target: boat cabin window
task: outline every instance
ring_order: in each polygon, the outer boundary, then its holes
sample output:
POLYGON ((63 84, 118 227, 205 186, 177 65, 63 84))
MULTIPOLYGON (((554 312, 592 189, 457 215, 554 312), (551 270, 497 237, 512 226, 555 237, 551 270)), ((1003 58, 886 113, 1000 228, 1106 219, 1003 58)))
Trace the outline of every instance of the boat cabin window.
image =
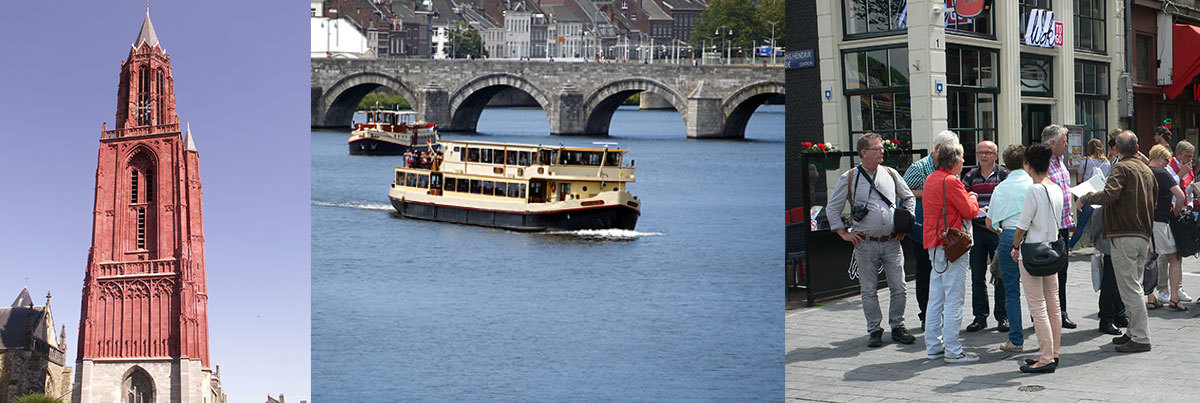
POLYGON ((553 160, 552 154, 552 150, 538 150, 538 160, 540 165, 551 165, 553 160))
POLYGON ((518 152, 513 150, 510 150, 506 151, 506 164, 511 165, 517 165, 517 154, 518 152))
POLYGON ((492 154, 493 149, 482 149, 481 152, 481 157, 480 162, 485 163, 492 163, 493 153, 492 154))
POLYGON ((494 195, 499 196, 506 196, 507 192, 507 188, 508 184, 505 182, 495 182, 494 195))
POLYGON ((606 166, 621 166, 621 161, 622 153, 617 151, 608 151, 606 154, 606 160, 604 164, 606 166))
POLYGON ((445 179, 444 190, 449 191, 456 191, 456 186, 457 182, 455 178, 452 178, 448 177, 446 178, 445 179))
POLYGON ((570 183, 559 183, 557 187, 558 187, 558 201, 566 201, 571 191, 570 188, 570 183))
POLYGON ((435 173, 429 176, 429 188, 438 189, 442 187, 442 175, 439 173, 435 173))
POLYGON ((469 192, 469 179, 462 178, 458 178, 457 181, 458 182, 456 187, 458 192, 469 192))
POLYGON ((530 155, 531 153, 527 151, 520 151, 519 154, 519 159, 518 164, 524 166, 529 166, 530 164, 530 155))
MULTIPOLYGON (((529 190, 531 198, 531 202, 545 202, 545 182, 537 181, 532 181, 529 185, 529 190)), ((524 193, 525 188, 522 184, 522 193, 524 193)))
POLYGON ((428 188, 430 183, 429 182, 429 176, 427 175, 418 175, 418 180, 417 187, 424 188, 428 188))
POLYGON ((482 184, 482 194, 487 195, 492 195, 494 191, 494 182, 492 181, 483 181, 482 184))
POLYGON ((508 197, 519 197, 519 188, 520 184, 512 183, 513 184, 509 184, 507 194, 508 197))
POLYGON ((526 184, 520 184, 519 189, 519 193, 517 197, 524 199, 526 196, 526 184))
POLYGON ((416 175, 414 174, 407 174, 405 181, 405 186, 410 187, 416 187, 417 181, 416 175))
POLYGON ((482 185, 481 181, 475 179, 471 179, 470 182, 470 191, 471 193, 478 194, 482 193, 482 185))
POLYGON ((468 148, 467 157, 468 162, 480 162, 480 150, 476 148, 468 148))
POLYGON ((403 172, 397 172, 396 175, 395 181, 395 185, 400 186, 406 185, 405 184, 405 173, 403 172))

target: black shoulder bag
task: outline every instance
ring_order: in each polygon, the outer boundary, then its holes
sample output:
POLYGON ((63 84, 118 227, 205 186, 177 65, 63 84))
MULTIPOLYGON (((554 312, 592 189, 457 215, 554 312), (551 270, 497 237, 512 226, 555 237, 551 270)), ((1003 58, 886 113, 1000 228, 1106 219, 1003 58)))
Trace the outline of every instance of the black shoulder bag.
MULTIPOLYGON (((906 233, 911 232, 915 224, 915 218, 913 214, 901 206, 897 206, 880 192, 875 186, 874 179, 859 165, 857 168, 860 174, 868 178, 871 189, 880 195, 880 197, 893 211, 893 222, 894 230, 893 234, 906 233)), ((889 173, 897 184, 899 180, 895 172, 886 166, 880 165, 880 167, 889 173)))
MULTIPOLYGON (((1068 259, 1063 238, 1057 238, 1053 241, 1034 243, 1023 243, 1020 248, 1021 255, 1026 271, 1033 276, 1044 276, 1057 275, 1068 263, 1068 259)), ((1051 209, 1053 206, 1045 184, 1041 184, 1051 209)))

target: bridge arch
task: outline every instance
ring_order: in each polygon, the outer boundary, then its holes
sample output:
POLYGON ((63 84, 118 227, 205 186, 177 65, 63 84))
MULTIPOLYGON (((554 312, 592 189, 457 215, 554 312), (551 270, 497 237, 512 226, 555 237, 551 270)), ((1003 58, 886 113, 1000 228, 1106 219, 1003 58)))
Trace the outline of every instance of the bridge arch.
POLYGON ((447 131, 475 131, 481 114, 490 99, 499 92, 507 88, 514 88, 522 91, 533 97, 547 115, 548 120, 551 106, 550 98, 544 90, 525 79, 511 73, 495 73, 484 75, 474 78, 457 89, 449 98, 449 109, 451 117, 450 125, 441 129, 447 131))
POLYGON ((324 112, 318 121, 323 127, 334 127, 349 128, 355 111, 359 103, 366 95, 380 87, 386 87, 400 94, 415 110, 419 102, 415 92, 400 80, 386 74, 370 72, 361 72, 346 76, 324 91, 320 99, 321 105, 320 112, 324 112))
POLYGON ((766 101, 775 96, 785 94, 783 82, 769 81, 760 81, 742 87, 735 91, 723 101, 721 106, 725 116, 724 133, 724 138, 744 138, 746 125, 756 109, 766 101))
POLYGON ((680 114, 686 123, 687 104, 685 98, 681 96, 669 86, 652 79, 639 77, 621 79, 602 84, 584 100, 586 119, 585 132, 589 134, 608 134, 609 128, 613 114, 622 103, 632 95, 636 93, 649 93, 657 95, 667 100, 680 114))

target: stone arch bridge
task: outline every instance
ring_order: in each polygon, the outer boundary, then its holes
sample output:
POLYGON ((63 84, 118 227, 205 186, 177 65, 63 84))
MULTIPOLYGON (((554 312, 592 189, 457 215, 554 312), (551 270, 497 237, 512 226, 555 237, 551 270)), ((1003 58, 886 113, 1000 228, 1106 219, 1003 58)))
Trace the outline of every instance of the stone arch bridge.
POLYGON ((783 68, 747 66, 687 66, 683 65, 482 60, 363 59, 311 59, 311 126, 348 128, 356 106, 365 95, 382 86, 400 93, 424 121, 436 123, 442 131, 474 131, 483 108, 492 96, 507 88, 514 88, 529 94, 547 114, 552 134, 607 135, 612 116, 623 100, 636 93, 645 92, 659 96, 676 109, 683 119, 688 138, 743 138, 746 124, 754 110, 769 98, 784 93, 783 68))

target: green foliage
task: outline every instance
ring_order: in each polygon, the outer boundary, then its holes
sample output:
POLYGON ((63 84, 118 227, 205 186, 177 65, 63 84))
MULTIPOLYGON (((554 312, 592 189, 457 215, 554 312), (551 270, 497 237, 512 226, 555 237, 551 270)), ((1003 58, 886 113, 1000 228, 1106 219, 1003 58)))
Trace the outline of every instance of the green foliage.
POLYGON ((449 30, 449 42, 447 51, 451 58, 466 58, 469 56, 475 58, 487 57, 487 52, 480 33, 463 22, 458 25, 449 30))
POLYGON ((631 96, 624 101, 623 100, 622 105, 640 105, 640 97, 641 93, 636 93, 631 96))
MULTIPOLYGON (((771 37, 771 26, 768 22, 777 22, 775 29, 776 46, 783 47, 785 4, 785 0, 713 0, 702 13, 692 35, 691 44, 698 49, 706 45, 712 51, 719 50, 724 55, 726 43, 733 49, 732 53, 736 58, 739 54, 737 48, 747 52, 752 47, 766 45, 771 37)), ((740 54, 748 57, 748 52, 740 54)))
POLYGON ((372 92, 363 98, 357 106, 357 110, 368 110, 375 109, 377 102, 380 109, 391 110, 407 110, 411 109, 409 103, 399 94, 388 94, 380 92, 372 92))
POLYGON ((62 401, 58 399, 42 394, 30 394, 18 398, 16 403, 62 403, 62 401))

